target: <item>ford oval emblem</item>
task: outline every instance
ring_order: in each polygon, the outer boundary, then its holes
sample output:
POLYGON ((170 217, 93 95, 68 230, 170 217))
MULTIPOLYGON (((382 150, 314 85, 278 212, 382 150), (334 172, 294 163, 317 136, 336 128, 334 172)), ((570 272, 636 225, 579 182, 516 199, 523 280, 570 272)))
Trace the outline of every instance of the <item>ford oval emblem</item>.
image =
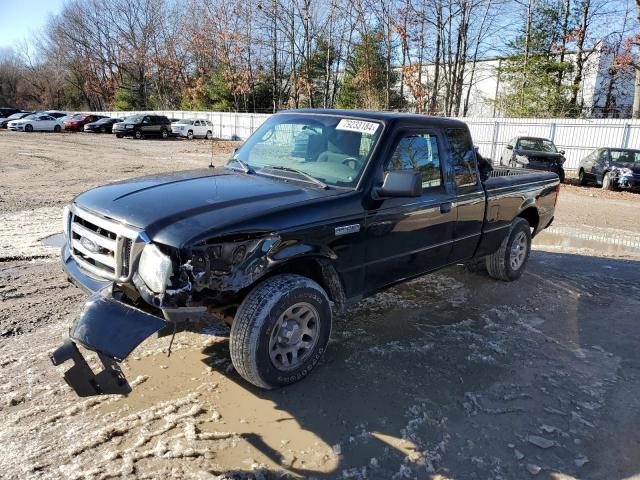
POLYGON ((88 251, 92 253, 96 253, 99 251, 99 247, 96 242, 86 237, 81 237, 79 241, 82 246, 88 251))

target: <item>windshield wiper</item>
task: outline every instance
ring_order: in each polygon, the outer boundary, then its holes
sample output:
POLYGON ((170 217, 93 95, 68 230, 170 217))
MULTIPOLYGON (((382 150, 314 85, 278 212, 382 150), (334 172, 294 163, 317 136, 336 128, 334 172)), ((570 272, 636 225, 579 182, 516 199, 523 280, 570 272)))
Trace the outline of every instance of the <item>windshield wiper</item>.
POLYGON ((282 166, 272 165, 267 165, 263 167, 264 168, 289 172, 295 173, 305 178, 308 182, 313 183, 320 187, 324 189, 328 189, 329 185, 316 178, 309 174, 301 170, 295 168, 282 166))
POLYGON ((242 160, 238 158, 233 158, 229 161, 232 162, 237 162, 241 167, 241 169, 244 173, 249 174, 255 173, 253 169, 246 163, 242 160))

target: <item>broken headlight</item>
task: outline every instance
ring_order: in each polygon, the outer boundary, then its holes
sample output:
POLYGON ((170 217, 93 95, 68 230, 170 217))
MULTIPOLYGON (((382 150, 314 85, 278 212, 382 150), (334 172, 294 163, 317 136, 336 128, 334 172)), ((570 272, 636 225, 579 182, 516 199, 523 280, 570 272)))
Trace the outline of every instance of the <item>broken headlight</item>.
POLYGON ((69 236, 69 226, 70 208, 69 206, 65 206, 63 210, 62 219, 62 230, 65 237, 66 238, 70 237, 69 236))
POLYGON ((163 293, 169 284, 173 272, 172 263, 170 257, 164 254, 154 244, 146 244, 140 257, 138 268, 138 274, 149 288, 156 293, 163 293))
POLYGON ((621 167, 623 168, 619 168, 615 169, 617 170, 616 172, 619 177, 633 176, 634 174, 632 169, 625 167, 621 167))

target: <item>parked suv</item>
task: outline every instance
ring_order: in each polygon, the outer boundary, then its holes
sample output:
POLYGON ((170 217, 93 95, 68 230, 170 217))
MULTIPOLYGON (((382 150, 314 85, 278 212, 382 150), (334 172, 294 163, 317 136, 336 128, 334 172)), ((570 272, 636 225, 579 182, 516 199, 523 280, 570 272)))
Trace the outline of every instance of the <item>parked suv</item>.
POLYGON ((172 123, 171 128, 173 134, 191 139, 198 137, 209 139, 212 137, 213 125, 212 123, 206 120, 194 119, 183 119, 172 123))
POLYGON ((137 139, 141 139, 147 136, 159 136, 165 139, 169 137, 171 130, 171 122, 166 116, 154 115, 135 115, 127 118, 123 121, 113 125, 112 132, 116 134, 116 137, 121 138, 124 136, 131 136, 137 139))
POLYGON ((500 158, 500 165, 511 167, 520 167, 538 170, 543 170, 553 172, 557 174, 561 182, 564 182, 565 176, 563 166, 565 159, 563 150, 558 151, 552 140, 546 138, 522 136, 511 139, 506 146, 500 158))

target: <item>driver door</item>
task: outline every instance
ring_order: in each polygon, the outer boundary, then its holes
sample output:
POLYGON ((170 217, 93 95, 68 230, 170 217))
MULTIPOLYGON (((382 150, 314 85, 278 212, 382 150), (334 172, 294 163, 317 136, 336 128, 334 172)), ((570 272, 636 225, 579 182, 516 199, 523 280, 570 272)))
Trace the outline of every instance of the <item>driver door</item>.
POLYGON ((366 223, 366 284, 370 293, 383 287, 437 268, 447 264, 451 250, 457 213, 454 204, 454 195, 448 192, 444 181, 443 166, 445 162, 444 149, 440 133, 434 130, 411 130, 400 131, 392 155, 385 161, 384 170, 416 170, 422 174, 423 188, 421 197, 401 198, 388 198, 381 200, 378 207, 368 212, 366 223))

